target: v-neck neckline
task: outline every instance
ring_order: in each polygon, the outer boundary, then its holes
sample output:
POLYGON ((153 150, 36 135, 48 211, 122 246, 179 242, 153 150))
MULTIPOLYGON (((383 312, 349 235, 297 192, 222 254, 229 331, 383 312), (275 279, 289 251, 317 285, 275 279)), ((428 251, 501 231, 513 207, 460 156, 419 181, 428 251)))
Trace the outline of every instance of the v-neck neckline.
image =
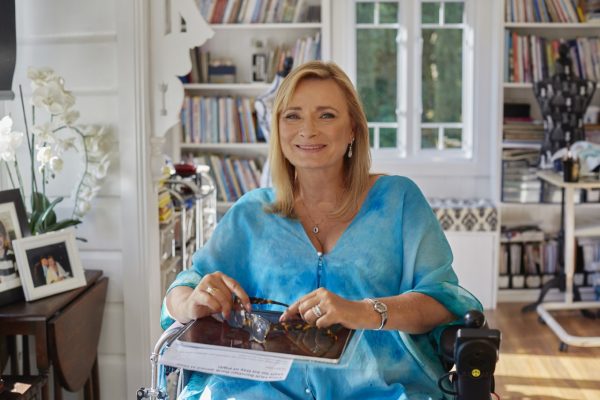
POLYGON ((301 232, 299 235, 310 247, 315 253, 324 256, 328 256, 335 252, 335 251, 339 246, 340 242, 347 236, 347 232, 355 225, 357 221, 361 218, 367 204, 370 200, 375 189, 379 182, 386 175, 379 175, 375 181, 369 189, 358 211, 348 226, 346 227, 329 252, 322 252, 317 249, 312 242, 308 234, 304 228, 300 220, 296 218, 293 222, 295 225, 301 232))

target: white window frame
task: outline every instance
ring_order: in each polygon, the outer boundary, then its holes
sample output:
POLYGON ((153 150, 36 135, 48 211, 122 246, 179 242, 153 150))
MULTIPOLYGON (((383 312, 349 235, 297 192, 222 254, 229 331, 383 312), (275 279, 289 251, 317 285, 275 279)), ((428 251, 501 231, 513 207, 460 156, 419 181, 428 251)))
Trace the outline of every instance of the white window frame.
MULTIPOLYGON (((452 174, 490 176, 497 123, 493 114, 497 106, 497 89, 493 81, 480 82, 477 78, 497 69, 497 63, 494 27, 489 24, 489 10, 494 0, 465 0, 465 22, 467 26, 462 39, 466 41, 463 69, 463 147, 459 150, 433 150, 420 148, 421 104, 420 100, 421 62, 421 49, 420 36, 414 26, 420 22, 420 0, 401 0, 400 5, 400 26, 398 30, 398 100, 397 118, 399 131, 397 136, 398 148, 372 149, 373 169, 381 172, 438 176, 452 174), (418 98, 411 99, 405 93, 415 93, 418 98), (478 115, 483 111, 487 116, 478 115)), ((341 65, 355 83, 356 81, 356 58, 355 1, 332 0, 332 60, 341 65)))

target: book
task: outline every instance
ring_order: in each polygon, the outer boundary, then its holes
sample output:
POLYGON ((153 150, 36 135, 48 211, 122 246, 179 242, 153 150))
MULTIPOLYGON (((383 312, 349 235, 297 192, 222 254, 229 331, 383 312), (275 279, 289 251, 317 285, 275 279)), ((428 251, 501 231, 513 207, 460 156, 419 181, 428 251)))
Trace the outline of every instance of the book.
MULTIPOLYGON (((321 329, 314 327, 307 329, 297 329, 291 328, 287 330, 273 329, 269 333, 265 342, 261 344, 250 340, 250 334, 242 328, 234 328, 212 317, 206 317, 192 322, 177 336, 176 341, 187 347, 220 350, 226 349, 231 352, 244 353, 251 353, 274 356, 284 358, 335 364, 339 362, 355 331, 337 324, 327 329, 321 329)), ((261 310, 254 310, 253 313, 258 314, 267 319, 273 324, 277 324, 281 312, 261 310)))

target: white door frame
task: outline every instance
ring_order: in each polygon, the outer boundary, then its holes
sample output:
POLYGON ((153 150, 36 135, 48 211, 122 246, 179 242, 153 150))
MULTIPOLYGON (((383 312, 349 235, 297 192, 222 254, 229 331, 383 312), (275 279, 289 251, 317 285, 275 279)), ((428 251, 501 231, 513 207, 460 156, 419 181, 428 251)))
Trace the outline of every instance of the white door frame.
POLYGON ((156 189, 153 184, 150 166, 150 140, 152 131, 150 113, 151 42, 150 37, 150 2, 146 0, 132 0, 118 3, 117 9, 119 92, 119 114, 121 182, 123 247, 123 277, 126 380, 127 398, 133 397, 137 389, 150 383, 150 368, 149 357, 153 346, 160 333, 158 316, 160 307, 160 271, 158 243, 158 215, 156 189))

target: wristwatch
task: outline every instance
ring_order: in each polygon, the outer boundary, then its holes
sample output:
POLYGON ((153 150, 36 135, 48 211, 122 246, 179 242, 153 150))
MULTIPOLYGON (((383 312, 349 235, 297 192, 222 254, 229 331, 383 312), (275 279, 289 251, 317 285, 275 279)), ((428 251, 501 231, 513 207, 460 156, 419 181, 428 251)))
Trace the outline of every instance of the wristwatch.
POLYGON ((381 330, 385 325, 387 321, 388 317, 388 310, 386 304, 376 299, 370 298, 365 299, 368 300, 373 306, 373 308, 376 312, 380 314, 381 318, 381 325, 375 330, 381 330))

